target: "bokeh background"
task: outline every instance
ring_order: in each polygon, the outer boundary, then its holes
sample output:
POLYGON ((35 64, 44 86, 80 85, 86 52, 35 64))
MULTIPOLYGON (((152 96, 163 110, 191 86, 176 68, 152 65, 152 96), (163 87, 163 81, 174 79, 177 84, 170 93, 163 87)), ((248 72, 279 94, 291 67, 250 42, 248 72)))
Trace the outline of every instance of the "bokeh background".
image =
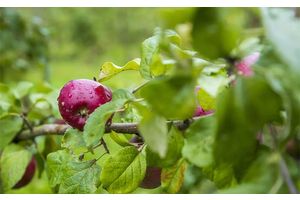
MULTIPOLYGON (((221 30, 226 39, 226 28, 221 27, 225 25, 232 29, 228 35, 234 32, 238 35, 244 25, 254 27, 259 25, 258 16, 258 9, 252 8, 245 9, 237 8, 226 9, 204 8, 83 8, 0 8, 0 15, 0 55, 0 82, 15 82, 21 80, 28 80, 36 83, 46 81, 50 83, 55 87, 60 87, 69 79, 97 77, 101 65, 106 61, 111 61, 118 65, 124 65, 127 61, 140 56, 140 47, 142 41, 152 35, 155 27, 170 28, 179 32, 184 39, 186 46, 190 47, 191 42, 188 34, 193 24, 201 24, 207 29, 202 31, 209 37, 204 39, 207 44, 200 43, 204 47, 209 47, 204 51, 214 53, 215 49, 209 48, 219 41, 210 39, 217 36, 221 30), (210 27, 205 23, 211 23, 210 27)), ((114 88, 124 86, 124 81, 119 85, 118 80, 114 79, 106 83, 114 88)), ((128 80, 134 77, 128 71, 128 80)), ((230 40, 230 35, 226 40, 230 40)), ((226 48, 230 48, 230 44, 226 48)))

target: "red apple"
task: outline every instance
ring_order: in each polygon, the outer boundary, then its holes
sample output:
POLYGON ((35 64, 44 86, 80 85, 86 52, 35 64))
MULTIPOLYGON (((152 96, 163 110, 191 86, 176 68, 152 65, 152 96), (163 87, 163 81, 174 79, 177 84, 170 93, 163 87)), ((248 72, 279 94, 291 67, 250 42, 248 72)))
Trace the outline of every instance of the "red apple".
POLYGON ((34 176, 36 168, 37 163, 34 157, 33 156, 27 167, 24 174, 21 179, 17 182, 13 188, 13 189, 17 189, 25 186, 31 181, 34 176))
POLYGON ((88 117, 95 109, 104 104, 112 100, 112 93, 110 89, 103 85, 95 81, 84 79, 74 80, 70 81, 64 85, 60 92, 58 99, 58 104, 60 113, 62 117, 68 124, 77 129, 82 130, 88 117))
POLYGON ((161 168, 157 167, 147 167, 146 172, 146 174, 141 184, 140 185, 141 188, 149 189, 153 189, 159 187, 161 184, 161 168))

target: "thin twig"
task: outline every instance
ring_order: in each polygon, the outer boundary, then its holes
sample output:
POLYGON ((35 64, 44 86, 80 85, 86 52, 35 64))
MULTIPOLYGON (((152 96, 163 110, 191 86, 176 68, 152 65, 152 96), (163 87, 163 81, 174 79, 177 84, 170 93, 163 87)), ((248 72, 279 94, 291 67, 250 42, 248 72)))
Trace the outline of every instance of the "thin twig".
POLYGON ((287 185, 291 194, 299 194, 299 192, 298 192, 296 187, 295 184, 294 184, 289 172, 287 165, 284 159, 283 160, 282 156, 279 162, 280 171, 283 177, 283 178, 287 185))
POLYGON ((150 81, 147 81, 143 83, 132 90, 133 95, 134 94, 148 83, 150 81))
MULTIPOLYGON (((297 194, 300 192, 298 192, 296 187, 290 175, 289 170, 285 161, 281 154, 280 155, 279 166, 280 172, 283 178, 283 179, 287 185, 288 188, 291 194, 297 194)), ((275 151, 279 151, 278 147, 277 136, 277 132, 273 125, 269 125, 270 134, 274 145, 274 149, 275 151)))
POLYGON ((30 132, 31 133, 33 133, 33 128, 29 121, 27 119, 25 115, 26 114, 22 114, 20 115, 23 120, 24 124, 26 125, 30 132))
POLYGON ((106 153, 110 154, 110 152, 108 148, 106 143, 102 137, 101 139, 101 143, 103 146, 106 152, 106 153))

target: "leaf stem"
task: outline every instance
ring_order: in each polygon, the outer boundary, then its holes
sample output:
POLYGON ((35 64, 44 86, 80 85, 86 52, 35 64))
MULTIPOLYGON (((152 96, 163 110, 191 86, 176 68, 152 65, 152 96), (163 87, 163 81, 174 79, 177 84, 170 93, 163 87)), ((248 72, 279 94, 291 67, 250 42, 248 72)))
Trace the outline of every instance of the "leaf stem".
POLYGON ((25 114, 21 114, 20 116, 23 120, 23 122, 27 127, 29 129, 30 133, 33 133, 33 127, 32 126, 26 117, 25 114))
POLYGON ((290 193, 292 194, 296 194, 300 193, 298 192, 296 187, 290 175, 289 170, 285 161, 278 148, 277 133, 277 132, 273 125, 270 124, 269 127, 271 137, 273 142, 274 148, 275 151, 279 152, 280 158, 279 162, 279 166, 280 172, 288 188, 290 193))
POLYGON ((103 157, 103 156, 107 154, 107 152, 105 152, 95 160, 97 161, 103 157))
POLYGON ((132 94, 134 94, 148 83, 150 81, 147 81, 143 83, 132 90, 132 94))
POLYGON ((106 152, 106 153, 110 154, 110 152, 108 148, 106 143, 102 137, 101 139, 101 143, 103 146, 106 152))

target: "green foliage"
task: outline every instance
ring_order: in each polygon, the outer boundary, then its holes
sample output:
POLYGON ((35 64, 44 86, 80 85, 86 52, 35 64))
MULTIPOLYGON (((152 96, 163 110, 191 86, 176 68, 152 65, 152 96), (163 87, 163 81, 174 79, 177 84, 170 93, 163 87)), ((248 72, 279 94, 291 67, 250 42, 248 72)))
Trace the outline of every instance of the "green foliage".
POLYGON ((213 97, 209 94, 203 89, 200 88, 197 93, 197 99, 198 101, 200 106, 205 110, 215 110, 216 105, 215 98, 213 97))
POLYGON ((19 130, 21 130, 23 123, 23 121, 19 116, 5 115, 0 118, 0 125, 1 129, 0 133, 1 137, 0 146, 0 150, 1 150, 10 143, 17 134, 19 130))
POLYGON ((161 176, 162 182, 162 186, 166 192, 171 193, 177 193, 180 189, 183 183, 184 178, 184 174, 186 167, 186 163, 184 159, 181 159, 174 166, 163 169, 161 176))
POLYGON ((84 140, 82 132, 79 131, 79 130, 71 128, 69 128, 65 133, 62 139, 61 143, 61 147, 68 149, 74 153, 79 153, 83 151, 87 151, 86 144, 84 140))
POLYGON ((92 147, 90 146, 96 145, 99 140, 103 135, 105 131, 105 126, 107 121, 111 116, 111 115, 119 109, 123 107, 125 103, 131 100, 132 98, 131 94, 129 93, 125 90, 118 90, 113 93, 113 100, 96 109, 91 115, 88 119, 84 128, 84 137, 83 135, 84 141, 85 141, 87 146, 92 147))
POLYGON ((299 41, 300 37, 299 31, 300 25, 299 20, 294 18, 294 14, 291 10, 275 9, 262 9, 262 13, 264 25, 266 30, 266 34, 269 40, 271 41, 275 48, 275 51, 281 59, 285 62, 287 67, 291 70, 299 74, 299 61, 298 57, 300 56, 300 51, 299 47, 295 41, 299 41))
POLYGON ((220 191, 223 193, 275 193, 278 191, 273 191, 271 190, 278 189, 276 185, 278 182, 278 174, 279 176, 278 168, 279 167, 274 164, 278 161, 278 155, 276 155, 272 154, 267 156, 265 153, 262 153, 252 164, 248 169, 240 185, 237 185, 229 189, 223 190, 220 191))
POLYGON ((152 76, 151 71, 152 63, 153 65, 154 56, 156 56, 158 52, 160 43, 160 31, 157 31, 156 35, 149 38, 143 42, 142 47, 142 53, 141 66, 140 70, 141 74, 144 78, 150 79, 152 76))
POLYGON ((187 159, 190 162, 194 164, 199 167, 204 167, 208 166, 212 164, 214 160, 213 157, 213 149, 212 147, 214 143, 215 127, 215 117, 211 116, 213 117, 206 117, 195 122, 187 131, 185 137, 185 144, 182 150, 183 157, 187 159))
POLYGON ((153 109, 155 111, 168 119, 184 119, 192 117, 194 111, 196 107, 195 99, 190 96, 194 94, 195 82, 191 76, 182 74, 163 79, 154 80, 142 89, 141 94, 147 101, 153 109), (159 98, 157 98, 156 94, 159 94, 159 98))
POLYGON ((118 66, 111 62, 105 62, 101 67, 100 72, 101 72, 99 76, 99 81, 104 81, 109 79, 110 78, 123 71, 130 70, 139 70, 140 64, 140 59, 135 59, 131 61, 130 61, 123 66, 122 67, 118 66))
POLYGON ((257 77, 258 78, 250 78, 237 80, 236 86, 225 91, 219 96, 216 111, 217 109, 217 127, 214 145, 214 157, 217 163, 229 163, 235 167, 239 176, 243 169, 241 166, 247 167, 255 155, 257 143, 256 136, 263 127, 264 124, 268 124, 277 120, 280 119, 281 103, 279 96, 274 92, 265 80, 257 77))
POLYGON ((83 162, 73 157, 64 150, 62 150, 52 153, 47 156, 47 170, 49 178, 49 182, 52 187, 59 185, 58 193, 68 193, 70 194, 75 193, 93 193, 96 191, 98 182, 99 181, 100 167, 97 165, 95 160, 85 161, 83 162))
POLYGON ((3 151, 2 153, 0 162, 1 166, 1 173, 0 171, 2 186, 4 191, 6 191, 12 188, 22 177, 32 157, 32 155, 29 151, 18 145, 14 144, 9 144, 11 145, 6 146, 3 151))
POLYGON ((166 155, 162 158, 156 153, 149 149, 147 145, 146 151, 147 157, 147 165, 150 166, 167 167, 169 167, 175 165, 177 161, 181 158, 181 151, 184 143, 184 139, 181 132, 176 128, 172 126, 167 135, 167 143, 168 141, 166 155))
POLYGON ((163 117, 153 112, 152 112, 145 107, 139 106, 139 109, 143 117, 139 124, 139 127, 138 127, 141 132, 141 134, 151 150, 159 154, 159 156, 163 158, 166 156, 168 139, 167 136, 168 132, 167 128, 166 119, 163 117))
POLYGON ((238 8, 199 8, 196 13, 193 20, 193 25, 194 25, 192 34, 193 36, 193 43, 194 47, 198 50, 200 54, 210 59, 216 59, 221 57, 225 57, 229 56, 231 52, 236 46, 238 42, 242 35, 242 33, 245 23, 245 11, 238 8))
POLYGON ((236 184, 237 183, 233 169, 234 168, 230 165, 232 164, 217 164, 219 165, 212 164, 212 165, 205 167, 202 170, 203 175, 210 180, 213 181, 217 188, 225 188, 234 187, 236 184))
POLYGON ((114 155, 109 157, 106 161, 103 167, 100 179, 103 186, 106 189, 111 193, 128 193, 134 191, 139 185, 143 179, 145 174, 146 168, 146 160, 145 156, 134 147, 125 147, 114 155))
POLYGON ((0 82, 10 82, 12 77, 16 80, 17 78, 20 79, 23 72, 31 68, 36 67, 44 67, 47 65, 48 53, 48 31, 42 24, 41 19, 37 17, 27 20, 15 11, 11 9, 5 8, 0 8, 0 52, 1 56, 0 61, 0 82))
POLYGON ((121 146, 125 147, 126 146, 130 146, 133 144, 130 144, 126 137, 127 136, 125 136, 121 134, 119 134, 113 131, 111 131, 110 136, 112 140, 121 146))

